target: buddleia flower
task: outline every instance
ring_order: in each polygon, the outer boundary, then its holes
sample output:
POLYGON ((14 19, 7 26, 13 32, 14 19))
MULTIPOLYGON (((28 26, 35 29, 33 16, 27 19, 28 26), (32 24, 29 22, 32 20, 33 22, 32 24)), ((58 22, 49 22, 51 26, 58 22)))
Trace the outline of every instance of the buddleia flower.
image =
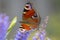
POLYGON ((5 40, 6 33, 9 26, 9 21, 10 23, 9 19, 9 15, 8 17, 6 14, 1 13, 0 16, 0 40, 5 40))
POLYGON ((25 29, 19 28, 21 29, 17 30, 17 33, 14 39, 15 40, 27 40, 28 37, 30 33, 28 33, 30 32, 25 30, 25 29))

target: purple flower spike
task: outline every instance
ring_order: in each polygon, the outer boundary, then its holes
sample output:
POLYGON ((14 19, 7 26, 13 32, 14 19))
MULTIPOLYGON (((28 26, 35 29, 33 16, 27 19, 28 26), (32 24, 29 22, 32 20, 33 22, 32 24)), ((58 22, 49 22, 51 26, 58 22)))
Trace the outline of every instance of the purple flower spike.
POLYGON ((0 14, 0 40, 5 40, 5 36, 9 25, 9 16, 8 16, 5 14, 0 14))
POLYGON ((27 40, 28 37, 30 33, 29 31, 25 32, 22 32, 18 30, 16 36, 14 40, 27 40))

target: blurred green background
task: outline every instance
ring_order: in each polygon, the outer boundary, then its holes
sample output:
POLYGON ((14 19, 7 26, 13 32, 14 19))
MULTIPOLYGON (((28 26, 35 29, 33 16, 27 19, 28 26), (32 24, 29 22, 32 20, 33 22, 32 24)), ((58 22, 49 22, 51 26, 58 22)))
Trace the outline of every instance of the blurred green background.
POLYGON ((57 13, 54 13, 51 15, 50 16, 48 25, 46 31, 47 29, 48 36, 52 38, 52 40, 60 40, 60 12, 55 12, 57 13))

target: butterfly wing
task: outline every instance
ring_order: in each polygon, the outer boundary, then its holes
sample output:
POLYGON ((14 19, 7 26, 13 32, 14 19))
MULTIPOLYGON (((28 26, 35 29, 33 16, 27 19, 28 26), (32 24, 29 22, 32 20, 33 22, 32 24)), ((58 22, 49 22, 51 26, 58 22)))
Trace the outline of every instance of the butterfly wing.
POLYGON ((26 24, 30 25, 27 29, 31 26, 31 29, 35 27, 35 28, 39 27, 37 26, 41 20, 38 19, 42 19, 38 17, 38 15, 32 7, 31 3, 26 3, 26 4, 23 11, 22 17, 22 21, 28 22, 24 24, 26 24), (29 23, 31 24, 28 24, 29 23), (34 25, 35 25, 35 26, 34 27, 34 25))

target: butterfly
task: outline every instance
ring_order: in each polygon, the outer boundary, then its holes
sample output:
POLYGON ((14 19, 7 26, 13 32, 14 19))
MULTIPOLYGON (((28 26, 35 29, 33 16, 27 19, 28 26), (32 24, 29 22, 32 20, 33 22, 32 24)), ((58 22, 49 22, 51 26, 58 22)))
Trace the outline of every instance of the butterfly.
POLYGON ((23 14, 22 14, 22 22, 21 23, 22 23, 21 25, 25 25, 21 27, 25 27, 25 29, 29 30, 28 29, 31 30, 31 29, 37 28, 39 23, 41 22, 41 17, 35 12, 35 10, 33 9, 32 4, 30 2, 26 3, 25 7, 24 7, 23 14), (27 25, 27 24, 29 24, 27 25), (28 26, 28 25, 30 25, 28 26))

